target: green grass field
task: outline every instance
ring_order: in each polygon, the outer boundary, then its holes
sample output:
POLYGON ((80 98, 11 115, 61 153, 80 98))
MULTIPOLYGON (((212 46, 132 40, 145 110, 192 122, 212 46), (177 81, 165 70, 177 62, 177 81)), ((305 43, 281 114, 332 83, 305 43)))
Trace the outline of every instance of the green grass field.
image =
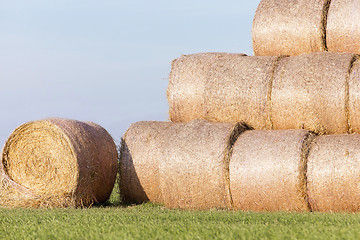
POLYGON ((136 206, 124 206, 119 203, 118 192, 115 192, 106 206, 95 207, 88 209, 55 209, 45 210, 15 209, 11 210, 5 209, 0 209, 0 239, 7 239, 143 239, 360 239, 360 214, 337 214, 303 213, 299 214, 285 213, 255 213, 212 210, 214 211, 192 211, 168 210, 161 206, 157 206, 149 203, 136 206))

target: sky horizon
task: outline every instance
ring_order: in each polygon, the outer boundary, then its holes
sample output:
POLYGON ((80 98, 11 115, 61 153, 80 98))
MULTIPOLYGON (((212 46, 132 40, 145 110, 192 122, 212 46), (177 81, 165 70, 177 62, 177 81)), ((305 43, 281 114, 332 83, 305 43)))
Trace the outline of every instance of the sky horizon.
POLYGON ((162 0, 146 1, 142 0, 126 1, 107 0, 100 2, 92 0, 65 1, 55 1, 35 0, 30 2, 25 0, 11 1, 0 0, 0 28, 2 52, 0 59, 0 73, 1 83, 0 92, 3 115, 0 119, 0 142, 2 146, 15 128, 26 122, 52 117, 59 117, 94 122, 105 128, 112 135, 117 145, 131 123, 139 121, 168 121, 168 105, 166 97, 166 90, 172 60, 186 54, 205 52, 232 52, 253 55, 251 35, 252 23, 256 8, 260 0, 251 2, 230 0, 218 1, 189 1, 175 2, 162 0))

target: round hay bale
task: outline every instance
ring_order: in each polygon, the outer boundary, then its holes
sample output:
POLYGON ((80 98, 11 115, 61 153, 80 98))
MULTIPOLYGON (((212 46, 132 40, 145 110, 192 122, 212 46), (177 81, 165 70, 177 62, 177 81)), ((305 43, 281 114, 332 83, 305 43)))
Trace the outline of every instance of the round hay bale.
POLYGON ((200 120, 196 120, 186 124, 175 124, 167 130, 164 136, 169 141, 164 150, 164 157, 160 163, 160 182, 163 194, 165 206, 172 208, 195 209, 226 209, 231 208, 231 198, 228 187, 229 181, 227 172, 231 146, 232 142, 229 139, 234 139, 246 129, 240 125, 234 126, 233 124, 223 123, 212 123, 200 120))
POLYGON ((229 183, 228 168, 231 146, 236 139, 247 127, 240 124, 236 125, 225 123, 211 123, 201 120, 196 120, 186 124, 166 122, 142 122, 131 125, 123 139, 123 145, 120 158, 121 180, 121 193, 124 199, 135 202, 151 201, 161 203, 170 208, 200 209, 231 208, 231 200, 228 187, 229 183))
POLYGON ((353 58, 353 54, 347 53, 327 53, 318 53, 306 54, 295 57, 284 58, 280 62, 274 76, 272 95, 272 119, 274 129, 306 129, 320 133, 334 134, 335 133, 347 133, 349 129, 346 105, 348 101, 348 95, 346 92, 349 76, 349 68, 353 58))
POLYGON ((298 55, 304 53, 317 52, 326 50, 326 23, 327 11, 330 0, 300 0, 296 1, 288 0, 262 0, 257 8, 253 23, 252 31, 253 45, 255 55, 298 55))
POLYGON ((360 20, 360 0, 332 0, 330 6, 328 15, 327 30, 327 44, 329 51, 336 52, 345 52, 360 53, 360 20))
POLYGON ((356 134, 350 135, 338 135, 320 136, 316 138, 312 145, 308 160, 308 189, 311 207, 313 211, 318 211, 325 212, 329 211, 336 212, 360 212, 360 153, 359 149, 360 141, 360 135, 356 134))
POLYGON ((168 99, 170 110, 170 117, 173 122, 185 122, 196 119, 205 119, 210 121, 235 123, 243 121, 255 128, 264 128, 269 125, 268 118, 268 94, 269 86, 273 73, 274 65, 279 57, 248 57, 241 54, 207 53, 184 56, 174 61, 172 67, 169 81, 168 94, 168 99))
POLYGON ((159 161, 163 161, 162 145, 164 145, 171 139, 164 139, 161 134, 174 123, 168 122, 139 122, 131 125, 123 137, 121 146, 120 165, 120 193, 124 202, 131 203, 138 203, 150 201, 152 202, 159 203, 163 202, 162 192, 160 186, 159 161))
POLYGON ((106 201, 110 195, 114 185, 117 171, 117 151, 113 140, 106 130, 94 123, 63 119, 48 119, 23 124, 11 134, 4 147, 2 155, 2 181, 12 188, 8 191, 3 187, 0 202, 7 206, 8 199, 17 199, 11 206, 37 207, 42 206, 64 207, 71 206, 89 206, 94 203, 100 203, 106 201), (12 195, 12 190, 17 193, 12 195))
POLYGON ((305 130, 281 130, 277 131, 255 130, 243 133, 237 140, 233 147, 233 152, 230 163, 230 186, 234 209, 239 210, 264 211, 304 211, 308 210, 306 194, 306 160, 309 148, 308 147, 315 135, 305 130))

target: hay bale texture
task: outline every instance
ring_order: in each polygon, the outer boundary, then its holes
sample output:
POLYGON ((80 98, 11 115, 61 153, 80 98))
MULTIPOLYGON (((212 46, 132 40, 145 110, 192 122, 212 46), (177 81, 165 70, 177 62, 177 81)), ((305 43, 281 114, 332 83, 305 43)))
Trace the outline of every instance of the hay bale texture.
POLYGON ((360 212, 360 153, 359 149, 360 141, 360 134, 352 134, 350 135, 336 135, 320 136, 315 139, 311 146, 308 162, 308 171, 307 175, 308 181, 308 188, 311 207, 313 211, 317 211, 326 212, 330 211, 339 212, 360 212))
POLYGON ((106 130, 94 123, 63 119, 45 119, 24 124, 17 128, 10 136, 3 149, 0 176, 2 184, 0 194, 0 206, 11 207, 48 207, 89 206, 94 203, 101 203, 107 200, 111 193, 115 181, 117 169, 117 151, 113 140, 106 130))
POLYGON ((307 147, 315 136, 306 130, 282 130, 276 131, 256 130, 243 133, 237 140, 233 147, 233 152, 230 163, 230 183, 234 209, 240 210, 263 211, 305 211, 309 210, 306 194, 306 181, 305 170, 308 147, 307 147))
POLYGON ((358 149, 360 142, 360 134, 317 135, 307 130, 252 130, 243 124, 213 123, 201 120, 196 120, 188 123, 154 122, 142 122, 133 124, 124 136, 121 154, 121 185, 125 198, 139 202, 144 201, 154 201, 170 208, 199 209, 214 209, 212 208, 258 211, 323 211, 356 212, 360 211, 360 153, 358 149))
POLYGON ((121 187, 127 190, 122 193, 123 198, 139 202, 147 200, 164 203, 169 208, 199 209, 222 208, 229 208, 231 204, 228 189, 228 181, 226 160, 229 154, 230 139, 234 139, 246 128, 241 125, 236 125, 224 123, 210 123, 199 119, 186 124, 143 122, 133 124, 124 136, 123 145, 121 153, 121 187), (130 167, 134 169, 129 171, 130 167))
POLYGON ((327 28, 327 45, 329 51, 338 52, 347 52, 360 53, 360 12, 360 0, 332 0, 330 6, 328 15, 327 28))
POLYGON ((358 81, 359 70, 358 56, 350 53, 332 53, 322 52, 290 57, 281 56, 277 57, 268 56, 260 57, 245 56, 237 54, 218 54, 214 53, 183 56, 173 62, 167 94, 170 108, 170 119, 175 122, 186 122, 197 118, 217 122, 223 122, 234 123, 243 121, 256 129, 307 129, 315 132, 331 134, 340 133, 348 133, 353 130, 360 131, 360 125, 357 108, 360 99, 358 81))
POLYGON ((225 122, 234 123, 243 121, 255 128, 265 128, 268 124, 268 90, 271 83, 274 66, 279 57, 248 57, 242 54, 208 53, 184 55, 173 61, 167 93, 169 105, 169 113, 170 117, 173 122, 185 122, 197 119, 204 119, 216 122, 225 122))
POLYGON ((349 69, 354 55, 349 53, 313 53, 293 57, 285 58, 281 60, 275 73, 272 91, 272 99, 271 103, 273 127, 275 129, 298 129, 305 128, 316 132, 329 134, 340 133, 346 133, 349 131, 348 118, 348 110, 346 104, 348 104, 349 98, 347 91, 349 78, 349 69))
POLYGON ((304 53, 317 52, 326 50, 326 29, 327 11, 331 0, 300 0, 296 1, 290 0, 262 0, 257 8, 253 23, 252 33, 253 39, 253 46, 255 55, 261 56, 268 55, 298 55, 304 53))
POLYGON ((162 192, 160 186, 159 162, 163 159, 162 150, 165 145, 171 139, 166 139, 161 135, 173 124, 169 122, 139 122, 131 125, 123 137, 121 145, 120 166, 120 193, 124 202, 129 203, 138 203, 150 201, 156 203, 162 203, 163 201, 162 192))

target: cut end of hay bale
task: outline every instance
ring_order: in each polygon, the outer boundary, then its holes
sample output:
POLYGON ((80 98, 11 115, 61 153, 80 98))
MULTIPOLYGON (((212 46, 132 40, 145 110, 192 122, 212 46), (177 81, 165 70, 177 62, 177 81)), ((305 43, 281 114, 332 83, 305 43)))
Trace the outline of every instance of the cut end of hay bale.
POLYGON ((110 195, 115 181, 117 166, 117 151, 113 140, 106 130, 96 124, 64 119, 48 119, 23 124, 12 133, 4 147, 2 155, 2 177, 11 184, 11 189, 1 188, 0 205, 9 206, 7 202, 15 201, 17 206, 76 206, 88 206, 94 203, 100 203, 106 200, 110 195))

